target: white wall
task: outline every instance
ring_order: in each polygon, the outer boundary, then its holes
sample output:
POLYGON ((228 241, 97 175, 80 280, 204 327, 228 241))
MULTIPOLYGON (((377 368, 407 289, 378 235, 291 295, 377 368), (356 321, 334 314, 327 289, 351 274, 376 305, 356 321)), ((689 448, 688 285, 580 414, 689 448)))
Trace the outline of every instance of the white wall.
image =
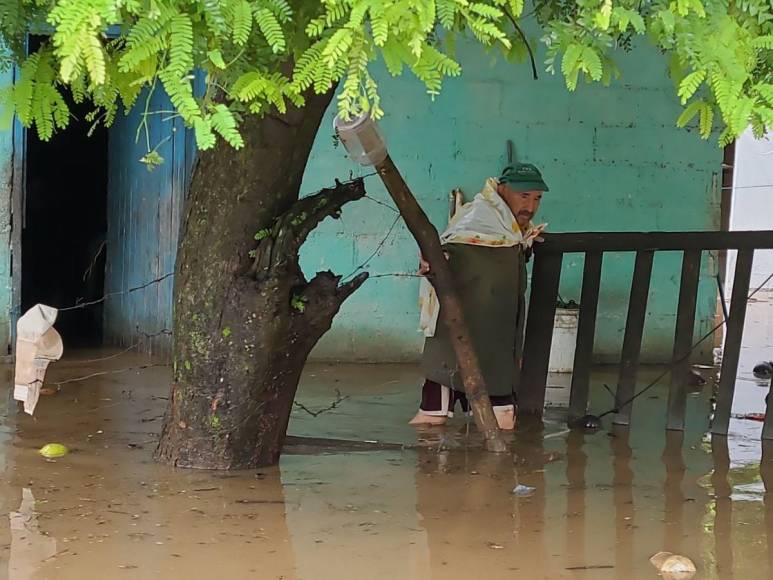
MULTIPOLYGON (((730 223, 730 230, 773 230, 773 134, 757 141, 748 129, 736 142, 733 189, 730 223)), ((751 288, 756 289, 773 271, 773 250, 758 250, 755 254, 755 258, 751 280, 751 288)), ((735 266, 735 252, 729 252, 727 278, 730 287, 735 266)), ((773 289, 773 279, 765 283, 765 289, 773 289)))

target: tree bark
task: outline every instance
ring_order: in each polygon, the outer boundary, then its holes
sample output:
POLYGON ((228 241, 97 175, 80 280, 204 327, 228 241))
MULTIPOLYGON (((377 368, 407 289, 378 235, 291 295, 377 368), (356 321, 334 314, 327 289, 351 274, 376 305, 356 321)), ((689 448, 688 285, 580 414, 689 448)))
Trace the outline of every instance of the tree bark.
POLYGON ((471 405, 476 425, 483 435, 488 450, 501 453, 506 451, 507 447, 501 435, 487 392, 484 378, 480 369, 478 358, 468 332, 460 302, 455 289, 450 269, 444 256, 437 231, 424 212, 409 189, 390 157, 377 166, 380 176, 398 208, 408 228, 417 242, 423 257, 430 265, 429 279, 436 291, 441 308, 440 312, 441 322, 447 326, 458 362, 467 397, 471 405))
POLYGON ((173 383, 156 458, 160 461, 179 467, 215 469, 242 469, 274 464, 279 459, 299 378, 309 352, 329 326, 344 300, 367 279, 364 273, 345 283, 330 272, 321 272, 308 282, 298 264, 298 250, 312 229, 327 216, 338 217, 342 205, 365 195, 362 179, 343 184, 309 197, 298 199, 302 178, 316 133, 333 93, 310 96, 304 108, 292 108, 286 114, 247 118, 241 127, 246 146, 237 151, 223 143, 199 156, 189 192, 176 268, 174 298, 173 383))

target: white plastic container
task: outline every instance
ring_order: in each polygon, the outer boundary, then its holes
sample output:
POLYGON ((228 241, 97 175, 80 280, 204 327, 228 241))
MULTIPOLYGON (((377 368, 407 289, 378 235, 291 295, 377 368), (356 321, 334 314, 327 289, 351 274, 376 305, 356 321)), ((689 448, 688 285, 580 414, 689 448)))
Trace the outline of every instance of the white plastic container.
POLYGON ((379 127, 367 112, 360 116, 345 120, 337 115, 334 120, 334 130, 343 144, 350 158, 361 165, 370 166, 378 165, 386 159, 387 155, 386 143, 379 127))
POLYGON ((579 313, 579 309, 566 309, 558 308, 556 311, 550 356, 549 363, 549 372, 554 373, 571 373, 573 370, 573 365, 576 347, 579 313))

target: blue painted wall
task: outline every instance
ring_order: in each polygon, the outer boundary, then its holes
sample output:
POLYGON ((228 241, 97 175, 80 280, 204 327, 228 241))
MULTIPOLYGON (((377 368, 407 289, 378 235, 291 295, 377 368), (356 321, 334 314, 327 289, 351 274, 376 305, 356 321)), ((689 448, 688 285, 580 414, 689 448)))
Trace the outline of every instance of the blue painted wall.
MULTIPOLYGON (((13 127, 0 127, 0 355, 7 355, 12 333, 11 328, 12 279, 11 274, 11 207, 13 178, 14 142, 13 127)), ((0 71, 0 89, 10 85, 13 81, 13 70, 0 71)), ((3 115, 2 105, 0 105, 0 119, 3 115)))
POLYGON ((148 120, 148 135, 143 131, 137 136, 147 95, 143 95, 138 106, 127 116, 120 116, 109 131, 108 217, 106 292, 114 295, 107 299, 105 310, 105 337, 111 344, 128 345, 141 341, 144 348, 160 354, 168 354, 171 341, 168 333, 171 328, 173 277, 168 277, 156 284, 130 291, 174 272, 179 229, 186 187, 194 156, 193 140, 178 118, 170 119, 169 115, 156 113, 172 110, 172 106, 164 91, 158 90, 151 96, 148 120), (164 163, 151 171, 140 160, 147 152, 148 142, 164 159, 164 163), (155 335, 151 340, 143 335, 155 335))
MULTIPOLYGON (((662 57, 653 50, 643 50, 620 57, 623 79, 610 88, 586 84, 570 95, 559 78, 543 74, 539 81, 532 81, 528 66, 492 65, 488 56, 475 49, 462 49, 460 55, 464 70, 461 77, 447 82, 441 95, 432 103, 419 83, 408 78, 392 79, 382 71, 378 75, 388 112, 381 124, 398 167, 437 227, 446 226, 449 191, 460 186, 469 198, 480 189, 486 177, 496 175, 504 165, 507 138, 514 141, 517 159, 538 164, 552 190, 545 196, 540 217, 554 231, 648 230, 719 230, 720 211, 717 178, 723 156, 715 143, 701 141, 696 134, 674 128, 679 109, 662 57)), ((407 277, 381 277, 370 281, 344 305, 333 326, 312 354, 318 359, 415 360, 421 350, 417 306, 418 280, 407 277)), ((346 207, 340 220, 323 223, 303 248, 303 267, 308 273, 326 268, 348 275, 377 249, 393 222, 395 213, 367 199, 346 207)), ((656 255, 643 349, 644 360, 667 360, 672 348, 681 256, 672 253, 656 255)), ((605 257, 595 350, 600 360, 613 361, 619 356, 633 265, 633 255, 610 254, 605 257)), ((309 192, 330 184, 334 178, 370 172, 352 165, 332 143, 332 110, 320 130, 303 186, 309 192)), ((405 228, 399 223, 367 267, 373 274, 410 273, 417 267, 417 248, 405 228)), ((708 331, 716 313, 716 295, 711 277, 715 261, 705 258, 695 332, 708 331)), ((583 265, 580 255, 565 256, 561 287, 563 297, 578 299, 583 265)), ((376 176, 367 179, 368 194, 387 203, 388 197, 376 176)), ((707 344, 701 354, 705 359, 712 345, 707 344)))

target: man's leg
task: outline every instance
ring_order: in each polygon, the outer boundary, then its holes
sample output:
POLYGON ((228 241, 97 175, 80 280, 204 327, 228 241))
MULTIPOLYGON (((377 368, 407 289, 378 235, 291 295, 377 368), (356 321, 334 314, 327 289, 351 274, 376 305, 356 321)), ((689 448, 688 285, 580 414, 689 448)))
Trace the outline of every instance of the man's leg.
POLYGON ((422 390, 422 397, 419 411, 409 424, 414 425, 442 425, 446 423, 448 417, 453 416, 453 397, 451 389, 433 381, 425 380, 422 390))
MULTIPOLYGON (((507 396, 490 396, 490 400, 500 429, 505 430, 514 430, 516 421, 515 418, 515 410, 514 397, 511 395, 507 396)), ((465 414, 469 414, 469 403, 464 393, 454 391, 455 398, 461 405, 462 409, 465 414)))

